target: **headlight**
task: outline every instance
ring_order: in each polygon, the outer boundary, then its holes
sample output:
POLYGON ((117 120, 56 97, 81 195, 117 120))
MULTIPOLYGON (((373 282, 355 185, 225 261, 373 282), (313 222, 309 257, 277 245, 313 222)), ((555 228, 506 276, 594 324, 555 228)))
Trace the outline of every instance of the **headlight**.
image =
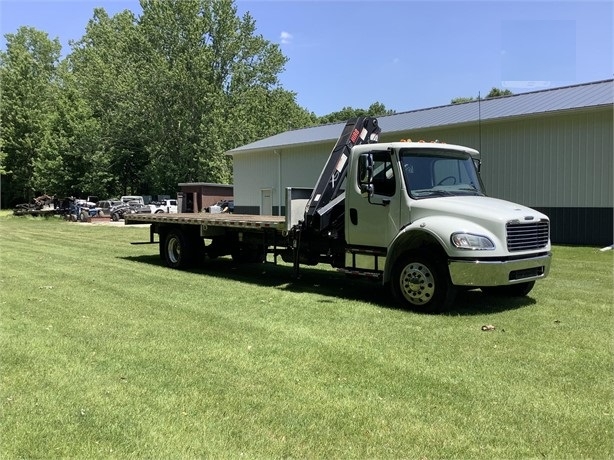
POLYGON ((494 250, 495 246, 493 242, 488 238, 484 236, 467 233, 455 233, 451 235, 451 241, 454 246, 460 249, 475 250, 494 250))

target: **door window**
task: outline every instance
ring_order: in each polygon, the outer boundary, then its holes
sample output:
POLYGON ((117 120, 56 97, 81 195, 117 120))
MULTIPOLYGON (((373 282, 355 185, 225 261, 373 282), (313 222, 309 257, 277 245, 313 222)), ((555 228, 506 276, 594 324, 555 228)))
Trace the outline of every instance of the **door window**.
MULTIPOLYGON (((372 179, 373 191, 375 195, 392 196, 395 194, 396 186, 396 182, 392 163, 389 152, 372 152, 373 162, 373 177, 372 179)), ((367 182, 367 172, 366 155, 360 158, 358 178, 359 185, 367 182)))

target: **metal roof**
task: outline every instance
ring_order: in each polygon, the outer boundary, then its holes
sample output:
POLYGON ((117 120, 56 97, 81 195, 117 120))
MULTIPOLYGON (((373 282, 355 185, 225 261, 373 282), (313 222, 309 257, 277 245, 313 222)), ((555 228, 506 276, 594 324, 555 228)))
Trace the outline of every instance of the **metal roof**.
MULTIPOLYGON (((544 113, 603 106, 614 105, 614 79, 549 89, 475 101, 404 112, 387 116, 378 117, 379 125, 384 133, 391 133, 476 122, 481 118, 482 121, 544 113)), ((228 154, 242 153, 322 142, 335 141, 346 124, 339 123, 306 128, 285 132, 230 150, 228 154)))

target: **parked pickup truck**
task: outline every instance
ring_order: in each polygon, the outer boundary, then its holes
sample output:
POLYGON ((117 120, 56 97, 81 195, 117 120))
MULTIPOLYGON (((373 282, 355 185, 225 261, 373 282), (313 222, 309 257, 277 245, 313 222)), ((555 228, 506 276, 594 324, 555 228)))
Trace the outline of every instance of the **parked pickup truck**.
POLYGON ((120 201, 124 203, 133 202, 137 202, 141 204, 145 204, 145 202, 143 196, 132 196, 128 195, 126 196, 122 196, 120 197, 120 201))
POLYGON ((177 203, 177 199, 166 199, 160 201, 150 202, 149 206, 151 210, 151 213, 178 213, 177 203))

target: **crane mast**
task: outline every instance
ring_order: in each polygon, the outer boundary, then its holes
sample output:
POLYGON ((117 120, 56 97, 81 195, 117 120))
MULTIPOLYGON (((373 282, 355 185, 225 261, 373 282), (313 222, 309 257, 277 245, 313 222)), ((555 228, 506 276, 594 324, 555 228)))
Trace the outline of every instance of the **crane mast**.
POLYGON ((344 193, 341 187, 347 174, 348 159, 351 148, 356 145, 360 144, 377 142, 381 130, 375 117, 357 117, 347 122, 322 171, 305 209, 304 222, 307 227, 319 232, 326 230, 335 218, 334 211, 339 203, 343 206, 344 193))

